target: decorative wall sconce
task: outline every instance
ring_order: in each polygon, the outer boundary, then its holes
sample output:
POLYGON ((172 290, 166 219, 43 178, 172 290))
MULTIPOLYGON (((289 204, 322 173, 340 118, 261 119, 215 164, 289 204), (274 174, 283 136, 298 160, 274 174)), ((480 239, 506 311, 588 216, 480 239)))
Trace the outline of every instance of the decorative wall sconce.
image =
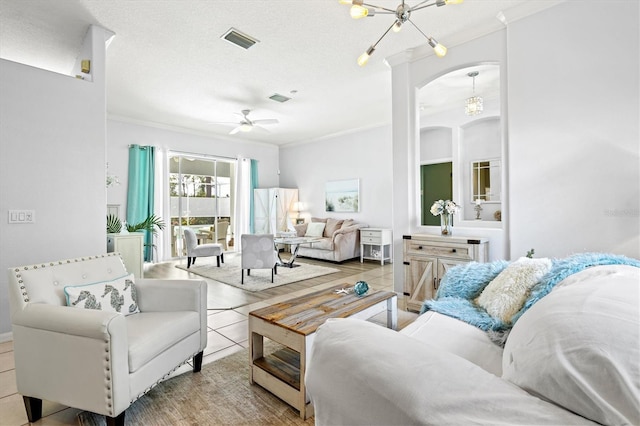
POLYGON ((90 65, 91 61, 88 59, 85 59, 81 60, 81 72, 86 74, 90 73, 90 65))
POLYGON ((108 170, 109 166, 107 162, 106 165, 106 188, 108 188, 112 187, 116 185, 120 185, 119 179, 117 175, 113 175, 109 174, 108 170))

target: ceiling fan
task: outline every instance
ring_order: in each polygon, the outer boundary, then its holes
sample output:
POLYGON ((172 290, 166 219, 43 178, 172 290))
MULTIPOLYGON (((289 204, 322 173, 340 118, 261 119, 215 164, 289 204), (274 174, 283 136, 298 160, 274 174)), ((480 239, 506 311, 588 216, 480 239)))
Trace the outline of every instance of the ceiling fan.
POLYGON ((280 122, 276 119, 262 119, 252 120, 248 118, 248 114, 252 111, 247 109, 240 111, 243 117, 242 121, 237 124, 239 125, 232 130, 228 133, 232 135, 241 132, 248 132, 252 131, 254 127, 262 127, 258 125, 276 124, 280 122))

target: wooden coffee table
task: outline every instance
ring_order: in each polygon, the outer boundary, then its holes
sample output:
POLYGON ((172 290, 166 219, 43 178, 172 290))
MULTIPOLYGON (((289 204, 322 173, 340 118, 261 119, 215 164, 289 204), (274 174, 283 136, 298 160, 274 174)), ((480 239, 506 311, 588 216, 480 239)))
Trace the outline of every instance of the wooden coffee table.
POLYGON ((250 383, 259 384, 298 410, 303 420, 313 415, 313 407, 306 394, 304 379, 306 366, 317 328, 330 318, 344 318, 348 317, 366 319, 386 310, 387 314, 387 327, 395 330, 397 326, 397 296, 394 292, 380 291, 371 291, 361 298, 353 293, 346 294, 335 292, 351 285, 343 284, 249 312, 250 383), (268 355, 264 355, 264 337, 281 344, 285 348, 268 355))

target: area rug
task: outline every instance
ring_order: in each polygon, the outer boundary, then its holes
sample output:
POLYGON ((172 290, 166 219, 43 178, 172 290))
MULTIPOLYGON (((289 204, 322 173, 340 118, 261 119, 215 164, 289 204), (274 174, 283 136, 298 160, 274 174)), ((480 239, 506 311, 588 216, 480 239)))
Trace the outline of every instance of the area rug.
POLYGON ((339 272, 339 269, 305 263, 297 261, 294 263, 301 266, 294 268, 278 267, 273 283, 271 283, 271 271, 268 269, 253 269, 249 277, 245 270, 244 284, 241 284, 241 255, 236 253, 224 254, 224 263, 218 268, 215 261, 215 257, 209 258, 197 258, 199 264, 193 265, 187 269, 186 265, 176 265, 177 268, 217 281, 245 290, 255 292, 332 273, 339 272))
MULTIPOLYGON (((130 406, 125 413, 125 424, 130 425, 149 425, 160 426, 191 425, 314 425, 314 417, 303 421, 296 410, 258 385, 251 385, 249 381, 248 350, 244 349, 225 358, 203 366, 200 373, 187 372, 161 383, 130 406)), ((106 426, 105 417, 85 411, 78 414, 79 424, 83 426, 106 426)))

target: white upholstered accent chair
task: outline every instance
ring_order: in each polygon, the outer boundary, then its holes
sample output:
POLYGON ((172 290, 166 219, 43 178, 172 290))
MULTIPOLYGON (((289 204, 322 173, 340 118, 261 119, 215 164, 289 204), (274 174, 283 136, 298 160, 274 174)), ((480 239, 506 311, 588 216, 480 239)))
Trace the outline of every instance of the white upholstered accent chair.
MULTIPOLYGON (((34 422, 42 417, 42 399, 104 415, 108 425, 124 425, 125 411, 129 406, 189 359, 193 358, 193 372, 201 370, 203 351, 207 344, 207 283, 201 280, 164 280, 136 278, 134 286, 140 313, 129 314, 68 306, 63 287, 83 285, 85 289, 126 276, 127 272, 118 252, 103 255, 10 268, 8 274, 17 389, 23 397, 29 421, 34 422)), ((109 304, 103 297, 102 304, 109 304)))
POLYGON ((194 231, 185 227, 184 232, 185 244, 187 252, 187 268, 194 264, 197 257, 201 257, 216 256, 217 260, 217 266, 220 267, 220 262, 224 263, 224 256, 221 244, 213 243, 202 244, 198 245, 198 240, 194 231))
POLYGON ((241 237, 241 283, 244 284, 244 272, 246 268, 249 277, 251 269, 271 269, 271 281, 273 284, 274 278, 274 274, 277 274, 277 255, 275 251, 273 234, 242 234, 241 237))

